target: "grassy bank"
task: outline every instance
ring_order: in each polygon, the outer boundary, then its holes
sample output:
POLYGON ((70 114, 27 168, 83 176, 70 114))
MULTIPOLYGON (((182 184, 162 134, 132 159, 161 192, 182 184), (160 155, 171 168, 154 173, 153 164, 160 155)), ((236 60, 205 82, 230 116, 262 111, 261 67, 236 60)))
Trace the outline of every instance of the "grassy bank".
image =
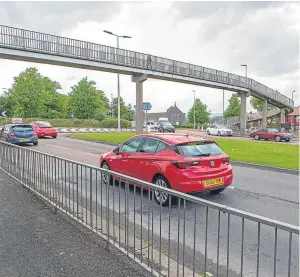
MULTIPOLYGON (((277 167, 295 169, 299 169, 299 145, 284 143, 274 143, 250 141, 245 140, 221 139, 216 138, 215 140, 223 150, 225 152, 230 156, 232 160, 236 161, 252 163, 277 167)), ((98 142, 104 142, 118 144, 122 143, 125 140, 135 135, 134 133, 93 133, 91 134, 70 134, 69 137, 85 139, 98 142)))

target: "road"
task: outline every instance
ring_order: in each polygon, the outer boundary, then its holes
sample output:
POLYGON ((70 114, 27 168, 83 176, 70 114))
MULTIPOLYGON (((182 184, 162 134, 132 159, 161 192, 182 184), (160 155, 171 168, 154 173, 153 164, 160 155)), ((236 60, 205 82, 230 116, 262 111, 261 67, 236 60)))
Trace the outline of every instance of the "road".
MULTIPOLYGON (((298 176, 255 169, 235 166, 234 171, 235 178, 232 186, 219 195, 213 196, 203 193, 196 196, 203 198, 222 204, 277 220, 295 225, 299 225, 298 219, 299 215, 298 206, 299 202, 298 181, 298 176)), ((58 139, 41 139, 39 146, 32 148, 40 151, 91 165, 98 166, 99 155, 113 148, 112 146, 77 140, 66 138, 65 135, 60 135, 58 139)), ((250 270, 256 262, 256 246, 257 230, 255 225, 246 225, 248 242, 246 242, 245 261, 247 260, 245 267, 245 276, 253 276, 254 272, 250 270)), ((186 213, 186 246, 188 247, 186 253, 186 264, 191 267, 193 228, 193 212, 195 208, 194 204, 188 203, 186 213)), ((240 235, 239 235, 230 239, 230 244, 232 253, 230 256, 230 265, 231 271, 229 276, 239 276, 235 273, 239 270, 239 261, 240 235)), ((266 264, 270 265, 270 259, 274 246, 274 239, 268 234, 268 230, 262 229, 265 239, 261 241, 263 252, 261 259, 262 269, 266 264)), ((215 235, 217 231, 215 226, 209 226, 209 242, 208 255, 211 259, 210 263, 212 267, 215 263, 215 252, 216 240, 215 235)), ((221 264, 226 265, 226 218, 221 218, 221 224, 224 233, 221 242, 221 248, 220 253, 222 253, 220 260, 221 264)), ((287 259, 287 246, 283 244, 283 240, 287 238, 279 233, 278 239, 282 244, 278 251, 279 266, 282 261, 287 259)), ((172 223, 171 242, 176 241, 177 227, 177 211, 172 209, 171 213, 172 223)), ((203 256, 203 232, 200 232, 197 239, 198 243, 197 252, 203 256)), ((199 218, 199 228, 203 228, 203 223, 205 220, 203 207, 195 207, 200 211, 199 218)), ((240 234, 240 228, 238 219, 232 218, 231 223, 235 232, 240 234)), ((159 207, 155 207, 156 214, 154 223, 156 232, 159 228, 159 207)), ((278 267, 278 276, 286 276, 286 269, 283 265, 278 267)), ((166 245, 168 244, 168 231, 163 228, 162 236, 166 245)), ((209 213, 209 222, 215 222, 217 217, 216 213, 209 213)), ((166 208, 162 212, 163 221, 168 219, 168 212, 166 208)), ((271 272, 266 268, 261 272, 262 276, 270 276, 271 272)), ((142 208, 144 212, 148 210, 147 201, 144 201, 142 208)), ((147 227, 147 216, 143 216, 143 226, 147 227)), ((133 204, 130 203, 131 220, 133 216, 133 204)), ((296 277, 297 266, 291 271, 296 277)), ((297 254, 298 248, 293 249, 293 256, 297 254)), ((141 216, 142 212, 137 210, 136 217, 141 216)), ((124 211, 121 209, 115 212, 123 213, 124 211)), ((89 198, 89 189, 85 193, 89 198)), ((110 193, 110 200, 112 203, 112 193, 110 193)))

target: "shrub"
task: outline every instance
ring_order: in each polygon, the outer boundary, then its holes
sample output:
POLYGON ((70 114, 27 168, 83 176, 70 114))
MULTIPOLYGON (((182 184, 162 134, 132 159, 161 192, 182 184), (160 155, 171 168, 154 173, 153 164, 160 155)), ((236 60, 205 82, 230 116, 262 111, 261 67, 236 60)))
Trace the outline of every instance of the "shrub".
MULTIPOLYGON (((100 127, 103 128, 118 128, 118 119, 116 118, 109 118, 102 120, 100 123, 100 127)), ((121 119, 121 128, 131 128, 131 122, 127 120, 121 119)))

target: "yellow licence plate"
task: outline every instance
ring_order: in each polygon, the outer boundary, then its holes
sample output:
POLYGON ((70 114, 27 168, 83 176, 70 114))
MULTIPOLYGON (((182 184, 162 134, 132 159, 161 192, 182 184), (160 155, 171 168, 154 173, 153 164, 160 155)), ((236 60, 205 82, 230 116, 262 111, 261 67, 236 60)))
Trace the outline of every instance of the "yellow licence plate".
POLYGON ((30 140, 28 139, 23 138, 19 140, 22 142, 26 142, 30 140))
POLYGON ((223 178, 215 178, 217 179, 205 180, 204 183, 204 187, 209 187, 217 185, 222 185, 223 183, 223 178))

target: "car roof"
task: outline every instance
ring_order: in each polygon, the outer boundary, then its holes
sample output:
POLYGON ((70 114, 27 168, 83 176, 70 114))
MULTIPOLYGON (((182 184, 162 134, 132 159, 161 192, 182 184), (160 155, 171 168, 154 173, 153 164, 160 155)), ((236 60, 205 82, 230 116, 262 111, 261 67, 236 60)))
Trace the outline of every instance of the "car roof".
POLYGON ((164 133, 162 134, 146 134, 136 135, 139 136, 146 137, 155 138, 172 145, 183 144, 193 142, 203 141, 208 142, 214 142, 213 140, 207 139, 206 138, 190 134, 172 134, 164 133))

